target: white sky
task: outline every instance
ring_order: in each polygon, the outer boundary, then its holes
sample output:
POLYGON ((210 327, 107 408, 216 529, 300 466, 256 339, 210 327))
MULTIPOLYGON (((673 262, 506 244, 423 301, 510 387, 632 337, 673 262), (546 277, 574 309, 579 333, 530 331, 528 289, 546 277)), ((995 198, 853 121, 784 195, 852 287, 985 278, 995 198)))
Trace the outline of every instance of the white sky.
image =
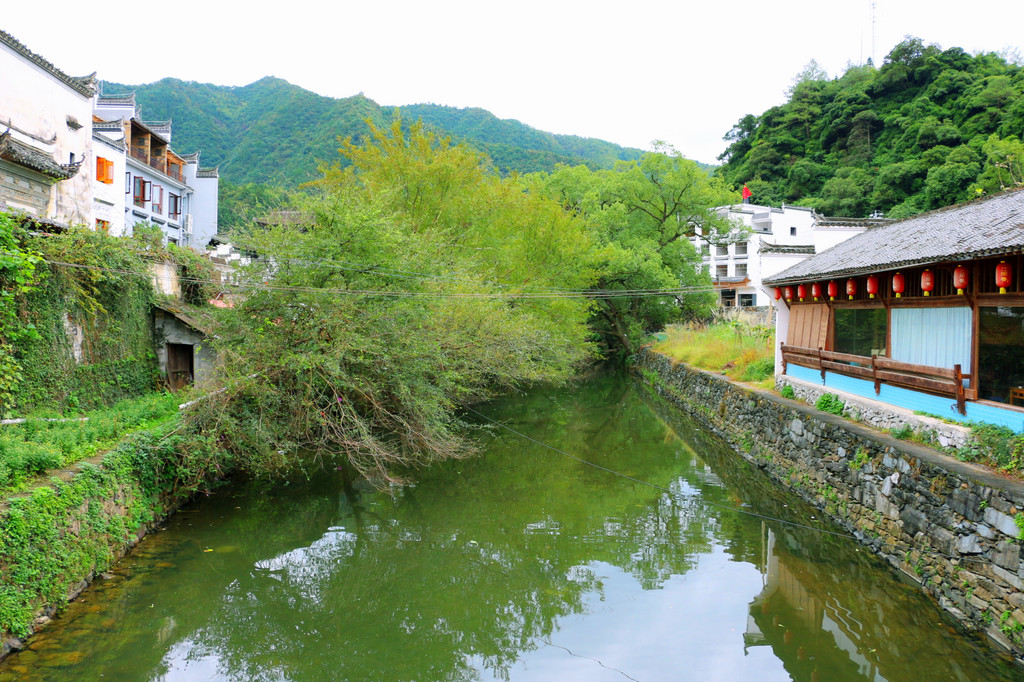
MULTIPOLYGON (((72 76, 97 71, 100 78, 123 83, 149 83, 168 76, 223 85, 244 85, 270 74, 328 97, 346 97, 361 92, 382 105, 431 103, 484 109, 546 131, 593 137, 645 149, 656 139, 665 140, 689 157, 712 164, 725 147, 722 137, 743 114, 757 113, 782 102, 794 76, 813 58, 835 76, 849 63, 860 63, 872 55, 870 0, 681 1, 631 0, 518 0, 498 3, 485 0, 371 0, 252 2, 179 0, 156 5, 51 0, 47 2, 4 2, 0 27, 72 76)), ((876 65, 907 34, 944 47, 960 46, 969 52, 1024 49, 1024 3, 1019 0, 877 0, 874 52, 876 65)))

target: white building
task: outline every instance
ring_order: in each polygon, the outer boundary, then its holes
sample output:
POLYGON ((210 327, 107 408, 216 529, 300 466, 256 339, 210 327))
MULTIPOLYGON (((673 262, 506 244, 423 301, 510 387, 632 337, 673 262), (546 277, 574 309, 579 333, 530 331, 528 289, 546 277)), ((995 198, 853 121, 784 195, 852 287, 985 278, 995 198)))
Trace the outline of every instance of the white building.
POLYGON ((6 33, 0 30, 0 206, 31 214, 41 219, 65 225, 76 223, 92 224, 93 166, 91 162, 91 130, 92 98, 95 91, 95 74, 84 77, 71 77, 6 33))
POLYGON ((217 168, 199 168, 199 153, 181 157, 170 148, 171 123, 140 121, 134 95, 111 96, 97 94, 95 74, 81 78, 70 77, 8 34, 0 30, 0 210, 14 209, 59 226, 83 225, 116 235, 131 235, 133 226, 142 222, 159 226, 168 242, 203 250, 217 231, 218 175, 217 168))
POLYGON ((770 292, 761 284, 762 280, 778 273, 815 254, 829 248, 871 227, 891 222, 880 218, 856 219, 823 217, 809 208, 784 205, 780 208, 748 204, 739 204, 716 208, 719 215, 731 219, 737 226, 728 239, 710 246, 695 237, 695 244, 702 254, 704 268, 710 274, 722 306, 768 306, 770 301, 770 292))
POLYGON ((140 120, 133 93, 125 95, 97 95, 94 104, 94 136, 108 148, 121 148, 120 158, 113 152, 110 159, 100 156, 96 159, 98 175, 101 164, 109 164, 110 174, 103 174, 103 181, 120 187, 120 220, 113 214, 107 222, 100 222, 99 215, 106 207, 96 202, 97 226, 116 235, 131 234, 134 226, 140 223, 158 225, 169 243, 203 249, 217 231, 218 170, 199 168, 199 154, 179 155, 170 146, 172 130, 170 121, 148 122, 140 120))

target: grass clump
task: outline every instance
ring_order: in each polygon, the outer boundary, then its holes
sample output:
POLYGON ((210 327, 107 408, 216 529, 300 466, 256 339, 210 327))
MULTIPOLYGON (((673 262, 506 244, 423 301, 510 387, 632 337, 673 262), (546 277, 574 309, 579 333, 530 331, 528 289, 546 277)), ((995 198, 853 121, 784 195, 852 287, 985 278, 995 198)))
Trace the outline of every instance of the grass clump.
POLYGON ((709 324, 695 324, 671 326, 664 331, 664 338, 654 344, 653 350, 685 364, 707 370, 721 372, 732 379, 750 382, 765 388, 771 387, 774 372, 774 349, 772 343, 772 329, 761 326, 750 326, 735 322, 709 324))
POLYGON ((845 404, 837 395, 827 393, 820 395, 815 404, 816 409, 833 414, 838 416, 842 416, 845 409, 845 404))
POLYGON ((796 399, 795 389, 791 385, 787 384, 783 385, 779 392, 782 397, 789 399, 796 399))
POLYGON ((958 459, 979 463, 1006 471, 1020 474, 1024 461, 1024 434, 1017 433, 1008 427, 976 422, 970 424, 971 430, 967 442, 955 452, 958 459))

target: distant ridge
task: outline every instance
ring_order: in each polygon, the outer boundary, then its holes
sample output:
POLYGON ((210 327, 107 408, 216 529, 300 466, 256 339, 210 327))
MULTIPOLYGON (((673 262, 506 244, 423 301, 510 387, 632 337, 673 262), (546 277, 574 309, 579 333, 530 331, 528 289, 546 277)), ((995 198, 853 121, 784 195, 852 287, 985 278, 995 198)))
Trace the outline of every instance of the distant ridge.
POLYGON ((458 141, 466 141, 489 155, 501 173, 551 170, 559 163, 610 169, 616 161, 637 159, 645 152, 597 139, 543 132, 515 120, 503 120, 480 108, 465 109, 429 104, 385 108, 361 94, 341 99, 322 96, 278 78, 266 77, 245 86, 221 86, 167 78, 150 84, 132 85, 102 82, 102 92, 109 94, 134 91, 145 116, 173 120, 173 146, 182 153, 201 149, 203 166, 219 166, 222 179, 234 184, 255 183, 293 187, 318 176, 318 163, 338 161, 338 138, 365 135, 367 119, 378 125, 388 125, 398 111, 406 122, 422 120, 425 125, 458 141))

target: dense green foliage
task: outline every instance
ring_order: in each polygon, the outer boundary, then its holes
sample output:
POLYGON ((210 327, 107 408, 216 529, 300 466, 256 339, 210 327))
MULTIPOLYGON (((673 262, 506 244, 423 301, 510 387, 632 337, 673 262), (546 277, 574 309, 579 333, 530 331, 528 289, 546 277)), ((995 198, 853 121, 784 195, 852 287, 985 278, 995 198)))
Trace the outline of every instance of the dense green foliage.
POLYGON ((881 209, 890 217, 903 217, 1023 183, 1024 149, 1024 68, 992 53, 969 55, 958 47, 945 50, 910 37, 892 50, 879 69, 869 65, 849 67, 842 76, 830 80, 814 63, 798 77, 787 102, 757 115, 745 115, 724 138, 731 144, 720 158, 726 161, 720 171, 728 182, 751 187, 754 202, 776 206, 783 202, 812 206, 825 214, 860 217, 881 209))
POLYGON ((150 428, 178 413, 179 397, 168 393, 154 393, 137 398, 124 400, 111 407, 86 413, 84 417, 70 419, 48 418, 34 418, 19 424, 4 425, 0 431, 0 490, 18 486, 34 475, 53 469, 67 466, 111 447, 131 432, 150 428))
POLYGON ((0 508, 0 636, 9 633, 24 637, 39 609, 47 604, 60 605, 73 585, 111 565, 144 527, 176 502, 186 498, 222 471, 223 461, 207 441, 194 437, 184 440, 170 426, 133 436, 105 455, 101 467, 85 463, 81 472, 69 480, 51 479, 50 485, 34 489, 28 496, 9 499, 5 508, 0 508))
POLYGON ((49 408, 72 410, 110 405, 126 397, 140 396, 155 389, 158 381, 150 305, 157 299, 152 284, 151 264, 159 260, 177 263, 184 301, 199 304, 209 299, 213 291, 214 270, 209 261, 190 250, 162 244, 159 229, 137 225, 132 238, 109 237, 106 233, 77 228, 56 235, 29 232, 10 214, 1 214, 0 233, 6 241, 0 267, 0 292, 5 293, 0 329, 0 403, 0 415, 49 408))
POLYGON ((592 289, 597 302, 592 326, 603 335, 606 345, 632 355, 643 336, 681 319, 707 317, 715 304, 709 275, 696 265, 700 258, 689 239, 700 225, 706 238, 725 238, 733 227, 709 209, 734 202, 739 198, 717 178, 712 178, 695 163, 683 158, 673 150, 665 148, 656 153, 647 153, 639 161, 619 162, 613 170, 594 171, 582 166, 558 168, 553 174, 537 176, 547 193, 571 213, 580 215, 589 224, 597 249, 593 259, 597 279, 592 289), (651 290, 676 291, 672 296, 634 295, 651 290))
POLYGON ((584 291, 592 278, 586 258, 590 248, 585 224, 517 178, 500 178, 476 151, 440 140, 413 124, 408 133, 397 120, 389 132, 372 128, 372 139, 344 144, 350 166, 329 170, 303 205, 304 224, 254 228, 243 245, 264 256, 238 275, 250 288, 244 302, 227 316, 216 347, 224 367, 226 391, 198 403, 190 419, 197 428, 216 435, 244 466, 263 472, 290 466, 294 451, 305 448, 340 464, 347 463, 378 481, 390 479, 392 466, 460 456, 472 450, 455 415, 458 407, 531 382, 566 380, 592 353, 586 321, 589 302, 582 296, 549 296, 549 290, 584 291))
POLYGON ((111 93, 135 90, 137 101, 146 112, 159 112, 160 117, 174 121, 174 147, 183 151, 202 150, 202 165, 218 165, 224 180, 240 185, 254 183, 291 188, 317 178, 319 161, 335 161, 339 138, 352 137, 357 140, 368 134, 367 122, 380 127, 400 113, 406 121, 420 120, 431 130, 470 144, 491 157, 499 171, 529 172, 553 169, 557 163, 578 164, 608 168, 616 161, 638 159, 642 152, 599 140, 541 132, 515 120, 502 120, 481 109, 464 109, 428 104, 384 108, 361 94, 341 99, 320 96, 280 79, 268 77, 242 87, 217 86, 168 78, 151 84, 131 86, 105 82, 103 91, 111 93))

